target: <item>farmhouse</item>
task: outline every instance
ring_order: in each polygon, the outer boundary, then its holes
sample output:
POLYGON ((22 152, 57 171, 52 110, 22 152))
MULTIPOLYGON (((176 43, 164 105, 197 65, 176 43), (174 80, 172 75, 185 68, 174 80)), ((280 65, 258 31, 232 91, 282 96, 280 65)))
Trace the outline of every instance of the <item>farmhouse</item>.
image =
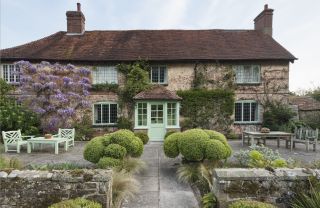
MULTIPOLYGON (((235 71, 236 97, 233 128, 238 132, 245 128, 258 128, 262 121, 262 114, 263 110, 259 100, 267 96, 287 102, 287 96, 289 92, 289 65, 297 59, 272 37, 273 29, 273 10, 266 5, 263 10, 254 20, 254 30, 218 30, 214 29, 202 30, 123 30, 119 31, 107 30, 101 30, 89 31, 85 30, 85 15, 81 10, 81 6, 78 2, 76 11, 66 11, 67 31, 60 31, 38 40, 18 46, 1 50, 0 60, 1 62, 0 75, 6 82, 14 84, 19 83, 19 77, 16 73, 19 69, 15 67, 14 62, 22 60, 38 63, 42 61, 47 61, 51 63, 71 64, 88 68, 92 70, 92 84, 115 84, 120 87, 125 84, 124 76, 117 69, 117 64, 124 63, 131 63, 138 60, 146 60, 151 64, 150 81, 155 86, 145 91, 141 92, 135 96, 134 117, 134 129, 148 131, 149 136, 152 141, 162 141, 167 130, 174 129, 180 129, 180 106, 181 98, 175 92, 179 90, 186 90, 192 88, 196 68, 200 65, 210 66, 206 69, 206 79, 214 82, 225 68, 231 68, 235 71)), ((116 127, 119 113, 119 96, 114 92, 106 90, 104 91, 92 91, 90 97, 92 108, 90 115, 92 119, 92 125, 99 128, 104 127, 116 127)), ((209 84, 205 86, 209 89, 213 86, 209 84)))

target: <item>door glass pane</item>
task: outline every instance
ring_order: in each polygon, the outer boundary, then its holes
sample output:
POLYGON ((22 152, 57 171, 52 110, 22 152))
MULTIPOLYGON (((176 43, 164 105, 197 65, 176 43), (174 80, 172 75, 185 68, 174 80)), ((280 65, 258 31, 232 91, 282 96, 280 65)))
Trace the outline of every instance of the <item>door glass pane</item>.
POLYGON ((147 126, 147 103, 138 103, 138 126, 147 126))
POLYGON ((151 105, 151 123, 154 124, 162 124, 163 122, 163 104, 153 104, 155 105, 151 105))
POLYGON ((167 106, 167 123, 169 126, 176 125, 176 103, 168 103, 167 106))

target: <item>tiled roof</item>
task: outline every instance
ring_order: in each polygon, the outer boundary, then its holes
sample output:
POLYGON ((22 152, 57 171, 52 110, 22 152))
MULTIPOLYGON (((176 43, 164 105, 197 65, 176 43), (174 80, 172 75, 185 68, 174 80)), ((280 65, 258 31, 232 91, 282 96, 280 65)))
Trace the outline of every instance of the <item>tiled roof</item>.
POLYGON ((69 35, 65 32, 61 31, 39 40, 15 47, 1 50, 0 55, 1 60, 31 60, 64 61, 132 61, 140 59, 145 59, 151 61, 178 61, 201 60, 287 60, 294 61, 295 57, 271 37, 255 30, 131 30, 127 31, 87 31, 82 35, 69 35))
POLYGON ((154 85, 148 89, 139 93, 135 96, 134 97, 135 100, 181 100, 182 98, 178 96, 175 92, 169 90, 165 87, 161 85, 154 85))
POLYGON ((289 98, 289 103, 293 105, 297 105, 299 109, 300 110, 305 111, 320 110, 320 101, 318 101, 309 96, 293 96, 289 98))

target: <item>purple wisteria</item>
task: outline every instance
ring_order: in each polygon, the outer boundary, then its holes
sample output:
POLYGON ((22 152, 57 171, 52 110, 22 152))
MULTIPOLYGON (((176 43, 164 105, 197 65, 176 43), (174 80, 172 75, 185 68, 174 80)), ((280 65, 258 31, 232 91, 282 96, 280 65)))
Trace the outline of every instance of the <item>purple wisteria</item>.
POLYGON ((90 70, 83 68, 77 68, 73 65, 69 64, 68 65, 52 64, 48 62, 42 62, 39 64, 32 64, 27 61, 20 61, 15 63, 20 67, 20 88, 22 95, 20 100, 29 106, 31 110, 40 115, 42 128, 44 132, 53 133, 59 128, 65 128, 72 127, 75 121, 79 121, 81 118, 81 112, 89 108, 90 104, 88 100, 90 84, 90 70))

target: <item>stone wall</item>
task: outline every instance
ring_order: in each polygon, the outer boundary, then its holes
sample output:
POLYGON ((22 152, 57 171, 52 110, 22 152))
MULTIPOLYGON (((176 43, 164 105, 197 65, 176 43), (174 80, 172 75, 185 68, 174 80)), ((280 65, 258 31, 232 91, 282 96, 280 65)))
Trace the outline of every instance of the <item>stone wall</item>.
POLYGON ((276 169, 274 173, 264 169, 252 169, 230 168, 228 169, 218 169, 214 170, 213 177, 214 184, 213 185, 213 191, 219 202, 219 207, 225 208, 230 202, 242 199, 250 199, 269 202, 275 204, 280 207, 284 207, 284 202, 286 202, 290 196, 291 193, 297 190, 301 192, 308 189, 309 184, 308 180, 310 176, 316 176, 320 183, 320 170, 306 170, 301 168, 289 169, 284 168, 282 169, 276 169))
POLYGON ((112 170, 91 170, 79 169, 81 170, 57 171, 46 171, 24 170, 23 171, 15 170, 7 172, 0 171, 0 208, 8 208, 6 207, 14 208, 31 208, 29 207, 38 208, 47 207, 52 204, 62 200, 82 197, 99 202, 105 207, 107 208, 111 207, 112 197, 112 170))

